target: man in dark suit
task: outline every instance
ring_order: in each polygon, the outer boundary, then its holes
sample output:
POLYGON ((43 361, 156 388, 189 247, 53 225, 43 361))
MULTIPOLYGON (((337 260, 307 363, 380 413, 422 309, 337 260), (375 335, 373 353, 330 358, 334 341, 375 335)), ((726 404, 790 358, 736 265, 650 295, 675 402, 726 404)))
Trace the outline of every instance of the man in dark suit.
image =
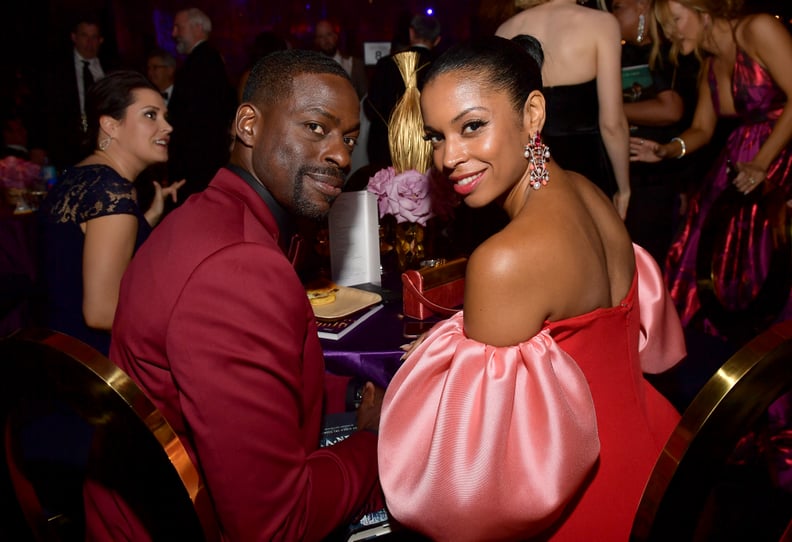
MULTIPOLYGON (((373 172, 392 164, 388 142, 388 122, 393 109, 405 90, 403 79, 393 58, 399 51, 378 60, 369 88, 368 96, 364 103, 365 113, 370 123, 367 146, 370 168, 373 172)), ((418 53, 418 89, 422 87, 423 75, 434 58, 433 50, 440 42, 441 27, 438 20, 431 16, 420 14, 411 19, 409 30, 410 47, 405 51, 413 51, 418 53)))
POLYGON ((73 165, 82 159, 87 153, 84 146, 87 126, 85 122, 85 101, 86 89, 95 81, 103 77, 105 72, 98 56, 103 39, 98 22, 90 17, 82 17, 74 26, 70 36, 73 46, 69 53, 56 61, 55 65, 47 72, 47 79, 43 90, 45 98, 44 111, 45 138, 44 143, 50 163, 60 169, 73 165))
POLYGON ((177 45, 177 51, 188 56, 176 74, 172 96, 169 101, 169 121, 174 128, 169 147, 169 180, 174 181, 186 179, 186 184, 182 190, 187 195, 197 192, 205 188, 218 169, 227 163, 231 146, 230 125, 236 106, 236 96, 228 78, 224 61, 221 55, 208 41, 212 26, 209 17, 196 7, 178 11, 174 19, 173 37, 177 45))

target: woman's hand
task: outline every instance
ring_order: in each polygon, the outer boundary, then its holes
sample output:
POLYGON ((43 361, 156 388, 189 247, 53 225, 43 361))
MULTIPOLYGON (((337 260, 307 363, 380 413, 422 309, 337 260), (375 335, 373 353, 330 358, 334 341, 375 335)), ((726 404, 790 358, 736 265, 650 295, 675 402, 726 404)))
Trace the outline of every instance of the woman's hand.
POLYGON ((631 194, 629 191, 620 191, 613 195, 613 203, 616 208, 617 212, 622 220, 626 220, 627 211, 631 194))
POLYGON ((410 343, 404 344, 400 348, 406 352, 399 358, 403 361, 406 360, 411 353, 424 341, 427 335, 427 331, 419 336, 414 340, 410 343))
POLYGON ((766 179, 767 175, 766 170, 755 165, 751 162, 737 162, 735 166, 737 170, 737 174, 733 181, 733 183, 738 190, 746 195, 755 189, 766 179))
POLYGON ((178 191, 186 182, 185 178, 177 182, 172 183, 165 187, 155 180, 153 183, 155 189, 155 193, 151 205, 145 214, 146 220, 153 228, 160 220, 164 211, 165 203, 166 198, 170 198, 175 204, 178 200, 178 191))
POLYGON ((631 137, 630 140, 630 162, 658 162, 666 157, 662 145, 654 141, 631 137))

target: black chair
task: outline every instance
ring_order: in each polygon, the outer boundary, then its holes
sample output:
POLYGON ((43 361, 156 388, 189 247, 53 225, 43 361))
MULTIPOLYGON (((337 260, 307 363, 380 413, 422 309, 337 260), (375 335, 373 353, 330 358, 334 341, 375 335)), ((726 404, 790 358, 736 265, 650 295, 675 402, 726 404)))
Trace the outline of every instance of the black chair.
POLYGON ((214 516, 199 474, 176 435, 151 402, 127 375, 107 359, 82 342, 62 334, 40 329, 19 331, 0 342, 0 417, 4 444, 0 449, 0 503, 4 520, 0 524, 0 540, 64 541, 85 540, 83 484, 87 477, 111 490, 133 510, 154 540, 213 540, 217 538, 214 516))
POLYGON ((783 427, 773 427, 773 418, 767 411, 785 406, 788 415, 792 404, 792 322, 784 322, 762 333, 739 350, 713 375, 689 405, 657 462, 646 487, 634 521, 631 536, 632 542, 669 541, 792 540, 792 492, 779 486, 774 476, 773 439, 786 439, 786 447, 790 448, 790 418, 783 427))

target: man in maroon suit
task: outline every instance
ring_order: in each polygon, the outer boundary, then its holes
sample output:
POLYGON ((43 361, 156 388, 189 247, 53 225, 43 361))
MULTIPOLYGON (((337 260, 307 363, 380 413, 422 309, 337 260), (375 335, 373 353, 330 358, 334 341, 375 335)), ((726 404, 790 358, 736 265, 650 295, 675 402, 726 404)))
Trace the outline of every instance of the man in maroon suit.
MULTIPOLYGON (((236 138, 230 165, 220 170, 206 189, 172 212, 153 233, 135 257, 123 278, 110 355, 148 394, 181 439, 203 475, 224 540, 320 540, 377 501, 380 495, 377 477, 376 446, 382 390, 367 382, 358 414, 358 431, 339 444, 318 449, 323 406, 324 363, 313 314, 303 286, 283 249, 290 239, 293 217, 322 218, 341 191, 359 129, 359 104, 348 75, 334 60, 309 51, 291 50, 268 56, 253 69, 234 122, 236 138)), ((142 535, 118 516, 107 501, 97 498, 93 505, 103 517, 101 522, 89 521, 89 534, 99 539, 139 539, 142 535)))

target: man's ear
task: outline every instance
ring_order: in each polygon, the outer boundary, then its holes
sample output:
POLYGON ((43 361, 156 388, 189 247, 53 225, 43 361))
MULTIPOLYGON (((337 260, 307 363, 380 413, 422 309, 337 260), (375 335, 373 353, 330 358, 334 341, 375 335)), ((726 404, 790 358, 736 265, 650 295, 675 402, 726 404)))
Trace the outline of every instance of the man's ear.
POLYGON ((541 132, 545 121, 545 99, 542 93, 538 90, 534 90, 529 95, 524 105, 523 114, 523 127, 530 133, 541 132))
POLYGON ((236 138, 240 140, 246 147, 252 147, 255 139, 257 127, 257 121, 261 113, 256 107, 249 103, 243 103, 238 109, 236 115, 234 125, 236 138))

